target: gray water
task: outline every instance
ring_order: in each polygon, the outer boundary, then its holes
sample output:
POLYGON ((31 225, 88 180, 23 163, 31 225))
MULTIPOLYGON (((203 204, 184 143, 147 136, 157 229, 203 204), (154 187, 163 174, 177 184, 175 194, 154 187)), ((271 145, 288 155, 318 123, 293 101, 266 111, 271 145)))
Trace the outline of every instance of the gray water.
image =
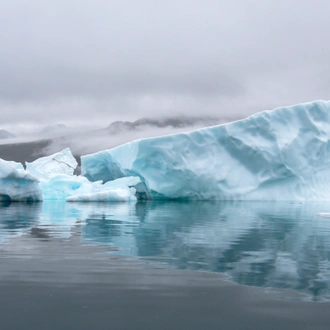
POLYGON ((58 202, 46 202, 33 204, 13 203, 0 204, 0 279, 17 277, 21 280, 35 278, 51 277, 53 282, 63 281, 63 269, 67 260, 75 264, 75 270, 83 274, 88 264, 85 259, 103 257, 118 257, 129 262, 144 261, 139 266, 165 270, 184 269, 220 273, 237 284, 274 289, 290 289, 303 294, 310 300, 321 301, 330 299, 330 219, 318 216, 320 212, 330 212, 330 203, 251 202, 151 202, 99 204, 74 204, 58 202), (29 271, 18 263, 14 268, 6 267, 14 257, 32 261, 37 258, 39 262, 47 262, 50 255, 57 256, 57 271, 50 271, 46 274, 29 271), (54 241, 64 247, 58 255, 54 241))

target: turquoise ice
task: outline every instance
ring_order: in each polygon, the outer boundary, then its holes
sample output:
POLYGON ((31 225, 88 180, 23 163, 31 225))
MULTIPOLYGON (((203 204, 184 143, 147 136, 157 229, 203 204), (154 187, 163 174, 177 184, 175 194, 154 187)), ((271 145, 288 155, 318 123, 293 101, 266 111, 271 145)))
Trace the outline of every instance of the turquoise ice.
POLYGON ((258 113, 245 119, 231 123, 197 130, 190 132, 154 138, 142 139, 100 152, 82 157, 82 174, 92 181, 100 180, 104 182, 127 176, 139 176, 148 189, 151 198, 158 199, 237 200, 330 200, 330 101, 317 101, 258 113))
POLYGON ((38 201, 42 199, 42 193, 40 188, 38 179, 33 176, 29 173, 24 170, 22 165, 18 163, 4 160, 0 159, 0 201, 38 201))
POLYGON ((190 132, 134 141, 115 148, 82 157, 82 176, 76 176, 77 163, 70 150, 66 149, 53 155, 41 158, 27 165, 26 172, 21 164, 0 160, 0 200, 23 201, 59 200, 75 202, 101 201, 105 202, 122 201, 134 201, 138 199, 226 200, 330 201, 330 101, 317 101, 308 103, 261 112, 242 120, 227 124, 200 129, 190 132))

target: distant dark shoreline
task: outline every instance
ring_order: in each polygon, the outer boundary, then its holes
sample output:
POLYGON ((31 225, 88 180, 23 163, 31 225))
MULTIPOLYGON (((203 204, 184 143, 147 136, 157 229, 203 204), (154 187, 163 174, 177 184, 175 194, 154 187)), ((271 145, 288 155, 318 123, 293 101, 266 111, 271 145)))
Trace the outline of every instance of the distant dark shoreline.
MULTIPOLYGON (((0 144, 0 158, 8 161, 12 161, 19 162, 24 164, 24 161, 31 162, 41 157, 47 156, 45 150, 52 145, 52 140, 48 139, 47 140, 43 140, 28 142, 8 144, 0 144)), ((79 165, 81 163, 80 159, 80 155, 74 155, 79 165)))

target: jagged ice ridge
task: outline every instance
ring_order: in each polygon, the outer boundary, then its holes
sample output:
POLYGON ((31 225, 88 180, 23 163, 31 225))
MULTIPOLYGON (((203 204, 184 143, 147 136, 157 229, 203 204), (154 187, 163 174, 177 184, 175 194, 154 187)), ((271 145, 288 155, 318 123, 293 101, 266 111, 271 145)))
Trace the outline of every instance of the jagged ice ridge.
POLYGON ((191 132, 135 141, 118 147, 82 157, 82 173, 90 180, 103 180, 104 182, 127 176, 139 176, 149 190, 151 198, 215 200, 330 200, 330 101, 317 101, 308 103, 261 112, 242 120, 227 124, 197 130, 191 132))
POLYGON ((77 164, 69 149, 26 164, 27 170, 24 170, 21 164, 0 160, 0 199, 15 201, 63 200, 72 201, 130 201, 142 198, 147 199, 250 200, 330 200, 330 101, 317 101, 258 113, 243 120, 184 133, 134 141, 115 148, 82 157, 82 176, 76 176, 77 164))

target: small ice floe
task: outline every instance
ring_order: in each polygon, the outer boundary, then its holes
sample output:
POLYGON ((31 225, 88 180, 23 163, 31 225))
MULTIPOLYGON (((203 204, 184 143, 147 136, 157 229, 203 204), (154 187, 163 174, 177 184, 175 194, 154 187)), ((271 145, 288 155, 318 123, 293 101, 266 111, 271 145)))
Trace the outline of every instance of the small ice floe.
POLYGON ((328 218, 330 218, 330 213, 318 213, 317 215, 321 217, 328 218))

